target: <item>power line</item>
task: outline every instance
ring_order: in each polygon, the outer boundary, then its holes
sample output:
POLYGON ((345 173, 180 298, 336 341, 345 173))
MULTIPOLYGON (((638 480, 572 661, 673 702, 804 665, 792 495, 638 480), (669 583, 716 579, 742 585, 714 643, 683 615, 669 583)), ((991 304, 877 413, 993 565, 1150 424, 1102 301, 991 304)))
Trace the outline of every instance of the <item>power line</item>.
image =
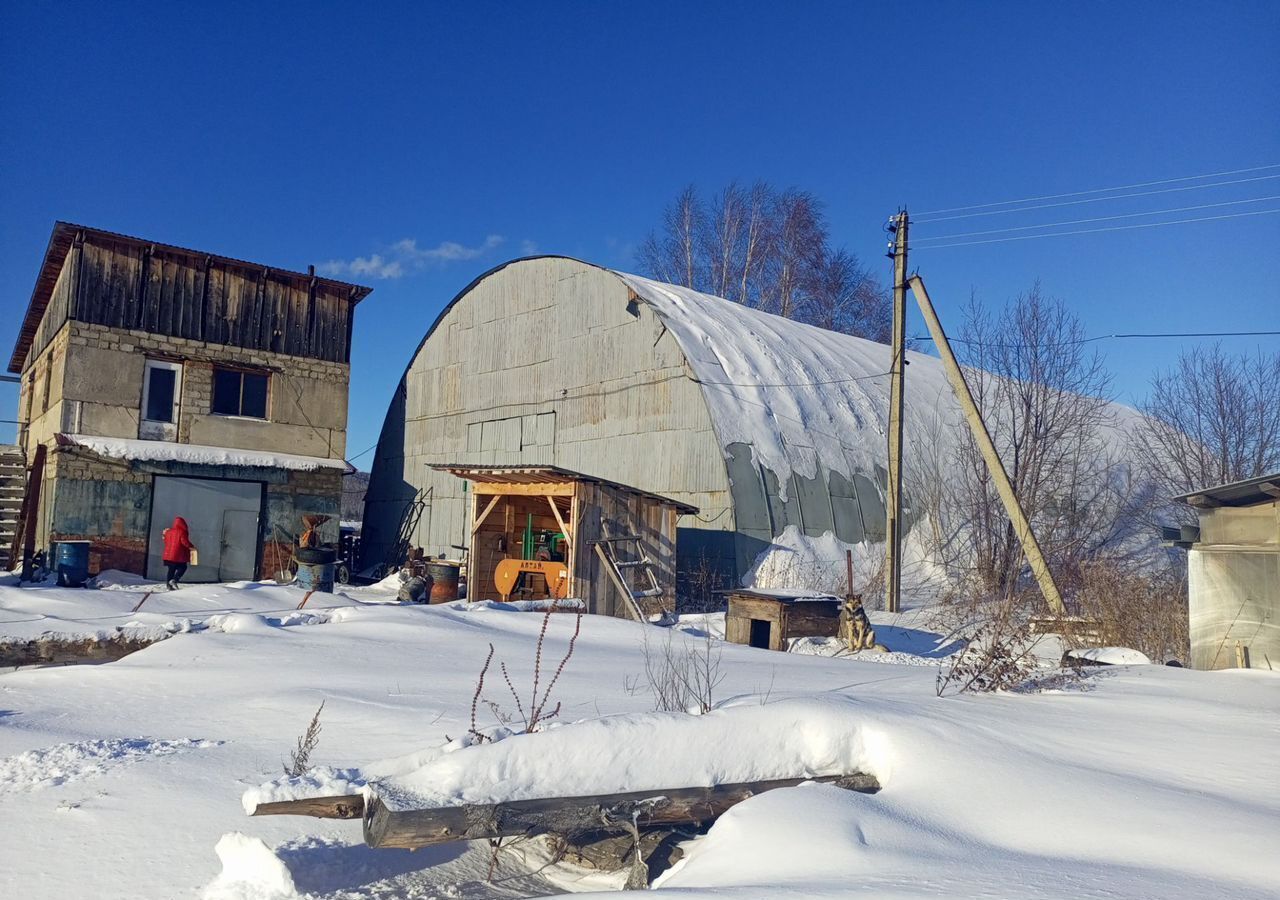
MULTIPOLYGON (((1280 208, 1264 210, 1234 213, 1212 216, 1197 217, 1163 222, 1115 226, 1031 235, 1023 235, 974 241, 966 241, 935 245, 928 245, 917 248, 923 250, 930 250, 943 248, 1028 240, 1046 238, 1156 227, 1207 221, 1212 221, 1252 216, 1280 213, 1280 208)), ((913 244, 912 249, 917 249, 913 244)))
POLYGON ((728 386, 752 388, 773 387, 796 387, 819 386, 861 381, 886 376, 892 373, 884 372, 867 375, 822 381, 802 382, 770 383, 746 383, 711 381, 707 381, 691 376, 691 380, 698 384, 713 386, 728 386))
POLYGON ((1241 169, 1130 184, 1118 186, 1050 195, 1046 195, 989 203, 926 211, 919 214, 924 216, 1024 203, 1124 190, 1216 177, 1221 177, 1280 168, 1280 163, 1241 169))
MULTIPOLYGON (((1190 338, 1250 337, 1257 336, 1280 336, 1280 330, 1274 331, 1195 332, 1141 333, 1114 333, 1064 341, 1045 342, 1045 345, 1062 346, 1069 346, 1113 339, 1190 338)), ((1010 348, 1031 346, 1023 343, 1006 343, 948 337, 949 342, 961 344, 1010 348)), ((922 341, 933 341, 930 335, 920 335, 910 339, 922 341)))
POLYGON ((347 457, 345 461, 349 463, 373 450, 378 446, 377 441, 375 443, 359 453, 349 457, 347 457))
POLYGON ((964 218, 989 216, 1010 213, 1016 213, 1044 209, 1146 196, 1211 188, 1262 181, 1280 178, 1280 174, 1273 174, 1234 180, 1126 193, 1102 197, 1094 197, 1006 209, 957 214, 913 221, 912 225, 927 224, 964 218))
POLYGON ((921 238, 920 241, 937 241, 949 239, 1032 230, 1040 228, 1050 228, 1155 215, 1199 210, 1250 203, 1280 200, 1280 194, 1265 197, 1253 198, 1142 212, 1090 218, 1035 225, 1021 226, 981 231, 960 233, 921 238))

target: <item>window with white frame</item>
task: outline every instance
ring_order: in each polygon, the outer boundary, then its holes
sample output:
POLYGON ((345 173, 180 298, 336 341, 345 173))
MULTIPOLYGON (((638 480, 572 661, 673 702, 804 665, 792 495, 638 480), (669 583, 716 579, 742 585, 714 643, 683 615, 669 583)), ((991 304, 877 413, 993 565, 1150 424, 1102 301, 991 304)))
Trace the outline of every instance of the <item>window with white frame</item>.
POLYGON ((181 387, 182 367, 181 363, 159 360, 146 360, 142 400, 142 420, 144 424, 176 426, 178 415, 181 387))

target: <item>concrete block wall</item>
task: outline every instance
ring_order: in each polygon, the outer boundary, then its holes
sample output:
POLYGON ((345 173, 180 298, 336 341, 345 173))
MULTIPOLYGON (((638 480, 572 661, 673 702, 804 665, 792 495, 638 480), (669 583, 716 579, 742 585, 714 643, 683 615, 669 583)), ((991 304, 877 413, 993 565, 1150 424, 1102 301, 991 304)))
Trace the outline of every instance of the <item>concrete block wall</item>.
POLYGON ((137 439, 146 359, 150 357, 184 362, 177 433, 178 442, 334 458, 341 458, 345 452, 349 365, 71 321, 61 336, 66 346, 64 404, 52 431, 76 431, 108 437, 137 439), (269 412, 266 420, 212 414, 212 371, 219 365, 270 370, 269 412))

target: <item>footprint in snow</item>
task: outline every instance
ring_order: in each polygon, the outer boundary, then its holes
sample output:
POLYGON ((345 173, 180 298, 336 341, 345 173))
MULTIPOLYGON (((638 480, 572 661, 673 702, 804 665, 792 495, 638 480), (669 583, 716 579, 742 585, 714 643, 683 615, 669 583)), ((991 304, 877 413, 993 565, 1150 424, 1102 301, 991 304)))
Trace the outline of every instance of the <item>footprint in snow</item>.
POLYGON ((0 795, 32 791, 104 774, 109 770, 134 763, 150 757, 166 756, 190 750, 215 747, 223 742, 197 739, 155 740, 145 738, 91 740, 60 744, 0 759, 0 795))

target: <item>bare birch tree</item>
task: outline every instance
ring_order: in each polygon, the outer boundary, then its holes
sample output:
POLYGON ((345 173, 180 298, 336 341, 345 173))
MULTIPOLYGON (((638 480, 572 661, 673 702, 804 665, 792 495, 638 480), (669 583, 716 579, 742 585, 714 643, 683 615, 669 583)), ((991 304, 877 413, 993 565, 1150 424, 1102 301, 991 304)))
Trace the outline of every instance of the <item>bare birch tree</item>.
POLYGON ((643 242, 636 257, 642 270, 655 278, 704 291, 747 305, 823 327, 880 340, 887 339, 890 301, 873 273, 848 251, 832 248, 821 202, 813 194, 793 188, 780 191, 761 181, 747 189, 733 181, 706 204, 693 187, 686 188, 664 212, 662 227, 643 242))
POLYGON ((637 253, 642 266, 658 279, 670 283, 700 289, 703 284, 703 269, 704 257, 702 250, 707 219, 705 207, 693 186, 689 184, 664 212, 662 233, 651 233, 641 245, 637 253))

